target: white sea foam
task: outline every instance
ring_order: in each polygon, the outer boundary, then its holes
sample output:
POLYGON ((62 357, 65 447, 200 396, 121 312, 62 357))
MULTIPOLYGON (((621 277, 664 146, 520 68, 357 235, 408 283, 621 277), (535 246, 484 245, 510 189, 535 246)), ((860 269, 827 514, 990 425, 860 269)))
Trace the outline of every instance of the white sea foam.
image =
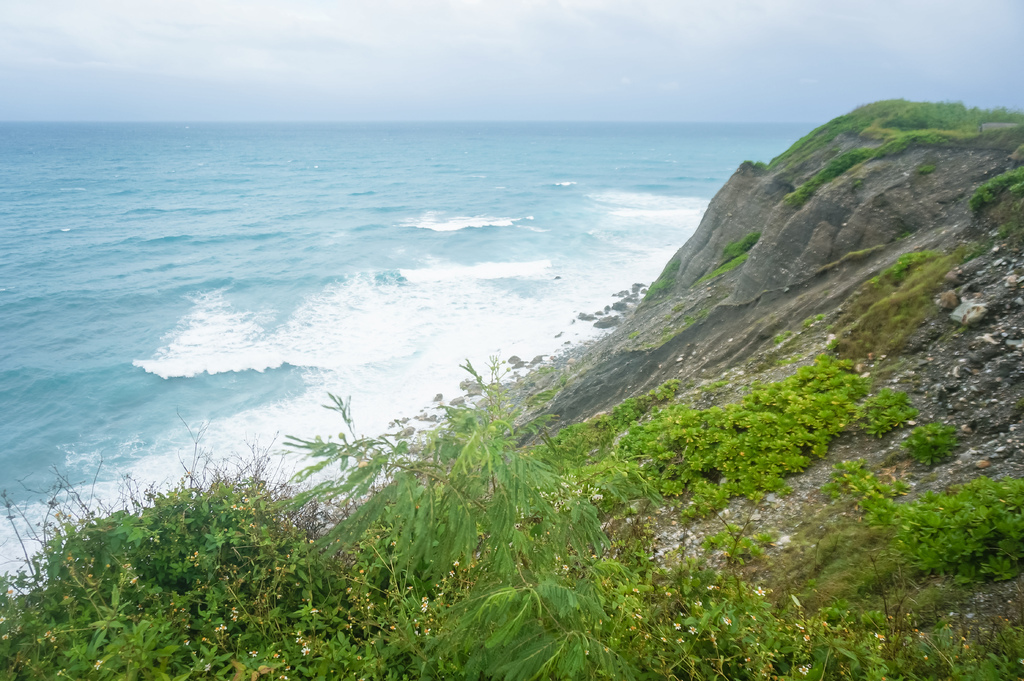
POLYGON ((403 226, 409 226, 436 231, 455 231, 468 228, 497 227, 510 227, 521 218, 496 217, 484 215, 471 217, 465 216, 450 217, 446 218, 434 211, 428 211, 420 218, 402 223, 403 226))
POLYGON ((71 231, 71 228, 61 228, 60 232, 67 232, 71 231))
POLYGON ((250 311, 237 311, 225 299, 221 290, 195 295, 192 299, 194 307, 167 338, 167 345, 159 349, 153 358, 146 360, 134 360, 133 365, 165 378, 176 377, 191 377, 204 373, 214 374, 233 371, 255 370, 260 371, 281 366, 285 360, 276 344, 268 342, 264 328, 260 324, 261 315, 250 311))
POLYGON ((556 186, 564 186, 562 187, 575 185, 578 184, 574 181, 564 181, 562 182, 557 182, 553 183, 555 187, 556 186))
POLYGON ((497 279, 522 277, 533 278, 546 275, 551 266, 551 260, 539 260, 527 262, 512 262, 504 263, 488 262, 470 266, 437 266, 421 269, 403 269, 399 272, 406 280, 417 283, 458 280, 481 279, 497 279))

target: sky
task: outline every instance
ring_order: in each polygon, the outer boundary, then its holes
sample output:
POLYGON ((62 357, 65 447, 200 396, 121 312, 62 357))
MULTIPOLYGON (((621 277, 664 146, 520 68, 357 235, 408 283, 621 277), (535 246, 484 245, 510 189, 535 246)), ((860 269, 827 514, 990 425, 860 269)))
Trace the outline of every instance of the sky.
POLYGON ((0 4, 0 120, 117 121, 286 121, 509 120, 793 122, 824 121, 867 102, 891 98, 963 102, 969 106, 1024 108, 1024 1, 990 0, 984 3, 943 0, 322 0, 3 0, 0 4))

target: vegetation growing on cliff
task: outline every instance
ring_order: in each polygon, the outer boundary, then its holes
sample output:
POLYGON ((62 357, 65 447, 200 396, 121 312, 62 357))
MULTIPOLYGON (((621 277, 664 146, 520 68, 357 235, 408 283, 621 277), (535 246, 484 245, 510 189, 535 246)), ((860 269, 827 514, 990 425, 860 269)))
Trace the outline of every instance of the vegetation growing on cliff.
POLYGON ((696 281, 692 286, 696 286, 717 277, 742 265, 747 259, 750 251, 760 238, 761 232, 751 232, 739 240, 729 243, 724 247, 720 264, 713 270, 696 281))
MULTIPOLYGON (((960 103, 911 102, 900 99, 877 102, 860 107, 849 113, 834 119, 807 134, 788 149, 770 162, 769 169, 794 168, 818 151, 824 149, 843 133, 862 134, 878 139, 885 139, 901 132, 934 130, 956 133, 963 137, 977 136, 980 124, 988 122, 1015 123, 1024 126, 1024 113, 1008 110, 1004 108, 989 109, 969 108, 960 103)), ((1007 132, 995 131, 997 135, 1003 135, 1007 132)))
POLYGON ((837 351, 842 357, 860 359, 871 353, 879 355, 894 352, 901 348, 905 341, 937 307, 932 299, 941 286, 943 277, 961 258, 961 254, 944 255, 928 251, 903 254, 891 267, 864 285, 838 321, 837 351))
MULTIPOLYGON (((483 378, 485 400, 477 409, 448 407, 446 420, 415 455, 404 442, 348 435, 291 442, 317 460, 305 475, 345 470, 341 478, 327 478, 289 503, 263 480, 223 480, 204 486, 190 477, 171 492, 153 494, 113 516, 70 519, 36 559, 37 573, 10 579, 0 597, 0 677, 14 679, 441 679, 544 679, 639 678, 718 679, 934 678, 995 679, 1017 675, 1024 642, 1018 630, 1004 629, 971 646, 947 623, 917 632, 913 614, 892 618, 836 599, 808 609, 795 597, 743 579, 735 570, 771 536, 749 536, 734 523, 706 541, 738 558, 719 570, 694 560, 663 569, 648 560, 652 535, 638 512, 681 467, 698 473, 687 498, 696 502, 712 468, 750 486, 756 474, 775 480, 766 486, 784 491, 782 476, 827 447, 829 435, 852 421, 867 384, 839 361, 822 358, 784 382, 759 386, 738 405, 697 412, 672 403, 675 382, 623 403, 610 414, 571 428, 531 449, 520 449, 509 403, 497 383, 483 378), (337 524, 322 525, 323 504, 299 528, 293 508, 317 500, 330 502, 337 524), (659 445, 678 452, 673 461, 658 456, 659 445), (769 465, 754 461, 754 453, 768 455, 769 465)), ((899 548, 916 561, 937 541, 955 541, 967 524, 934 524, 929 514, 1007 499, 1019 505, 1020 490, 978 488, 970 499, 930 497, 901 514, 933 529, 899 536, 899 548)), ((898 492, 850 468, 845 488, 885 505, 898 492)), ((988 542, 970 579, 1003 578, 988 542)), ((348 405, 337 399, 333 405, 347 421, 348 405)))
POLYGON ((1000 109, 986 110, 966 107, 958 103, 921 103, 902 100, 888 100, 863 106, 818 128, 799 140, 769 164, 769 169, 795 170, 815 153, 828 148, 838 136, 845 133, 858 135, 868 141, 882 142, 849 150, 831 159, 826 165, 784 198, 788 206, 800 207, 821 187, 865 161, 898 153, 913 145, 964 143, 983 138, 985 142, 1010 151, 1024 138, 1024 113, 1000 109), (1019 127, 980 133, 980 124, 989 122, 1017 123, 1019 127))

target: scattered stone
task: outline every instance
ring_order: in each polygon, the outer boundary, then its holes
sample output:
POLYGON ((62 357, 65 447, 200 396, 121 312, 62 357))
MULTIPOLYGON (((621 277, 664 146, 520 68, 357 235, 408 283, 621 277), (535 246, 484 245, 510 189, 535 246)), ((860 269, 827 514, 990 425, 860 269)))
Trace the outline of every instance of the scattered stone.
POLYGON ((610 307, 614 310, 622 312, 626 311, 628 309, 628 305, 625 301, 619 300, 610 307))
POLYGON ((409 426, 402 430, 396 437, 399 439, 408 439, 412 437, 416 431, 415 427, 409 426))
POLYGON ((1012 274, 1007 276, 1005 280, 1005 284, 1006 288, 1012 288, 1016 287, 1018 280, 1018 276, 1012 274))
POLYGON ((962 283, 962 271, 958 269, 948 271, 944 277, 944 281, 954 286, 958 285, 962 283))
POLYGON ((634 294, 644 288, 644 284, 640 283, 634 283, 632 286, 632 291, 634 294))
POLYGON ((583 321, 594 321, 596 316, 580 312, 576 318, 583 321))
POLYGON ((466 401, 464 397, 460 396, 451 400, 450 405, 455 407, 464 405, 466 401))
POLYGON ((543 362, 545 355, 538 355, 533 358, 529 364, 533 366, 542 362, 543 362))
POLYGON ((621 323, 621 317, 617 316, 609 316, 595 322, 594 325, 595 328, 610 328, 616 326, 621 323))
POLYGON ((775 543, 780 546, 784 546, 790 543, 791 539, 790 535, 782 535, 775 543))
POLYGON ((443 401, 443 394, 441 393, 437 393, 439 394, 436 394, 432 401, 436 403, 444 402, 443 401))
POLYGON ((471 379, 466 379, 461 382, 459 387, 470 396, 477 396, 482 394, 483 389, 478 381, 471 379))
POLYGON ((987 305, 975 302, 965 302, 958 306, 950 315, 951 319, 960 324, 967 326, 972 326, 977 324, 984 318, 988 311, 987 305))
POLYGON ((958 297, 954 291, 950 289, 941 293, 939 297, 939 304, 943 309, 952 310, 958 306, 960 302, 958 297))
POLYGON ((976 468, 983 469, 988 468, 991 464, 989 460, 980 460, 975 464, 976 468))

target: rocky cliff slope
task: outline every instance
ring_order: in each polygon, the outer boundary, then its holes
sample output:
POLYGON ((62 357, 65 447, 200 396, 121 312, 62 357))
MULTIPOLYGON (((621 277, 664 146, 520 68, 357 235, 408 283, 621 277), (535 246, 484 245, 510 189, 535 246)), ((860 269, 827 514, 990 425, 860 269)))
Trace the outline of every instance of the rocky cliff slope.
POLYGON ((977 241, 998 225, 971 210, 968 200, 982 183, 1021 164, 1024 125, 983 132, 919 130, 892 111, 902 102, 883 102, 860 109, 817 129, 769 165, 744 162, 711 202, 696 233, 677 252, 636 310, 572 367, 565 380, 567 384, 543 410, 564 424, 584 419, 674 377, 685 383, 710 379, 771 347, 773 338, 787 331, 800 331, 802 320, 837 310, 867 281, 906 253, 925 250, 954 251, 958 246, 977 241), (757 240, 748 251, 730 259, 724 252, 730 244, 741 246, 748 235, 757 240))

